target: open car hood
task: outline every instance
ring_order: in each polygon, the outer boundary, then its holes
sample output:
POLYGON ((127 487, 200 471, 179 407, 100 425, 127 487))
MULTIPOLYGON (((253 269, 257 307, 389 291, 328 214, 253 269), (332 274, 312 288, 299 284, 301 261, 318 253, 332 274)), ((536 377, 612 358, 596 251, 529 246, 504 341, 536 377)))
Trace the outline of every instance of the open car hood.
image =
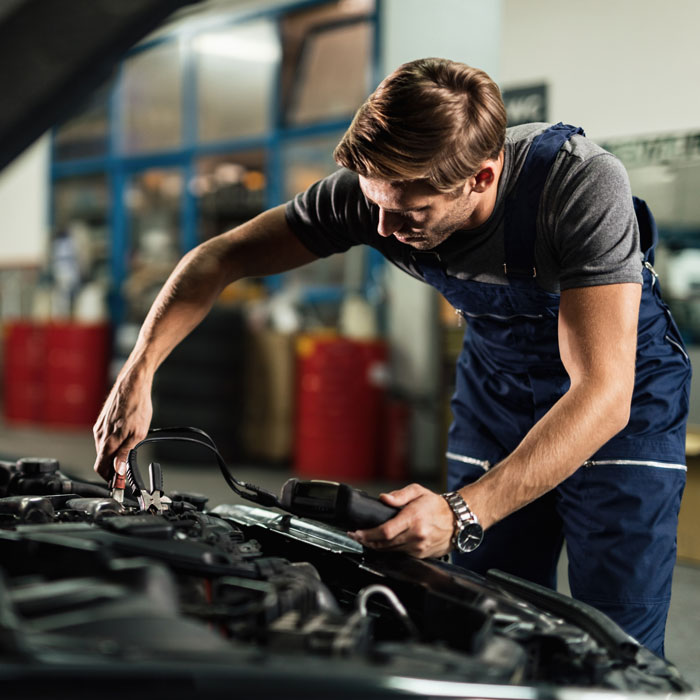
POLYGON ((49 128, 70 114, 83 99, 108 78, 118 62, 130 48, 153 30, 174 11, 198 0, 94 0, 66 3, 53 0, 4 0, 0 5, 0 93, 2 100, 0 115, 0 170, 49 128))

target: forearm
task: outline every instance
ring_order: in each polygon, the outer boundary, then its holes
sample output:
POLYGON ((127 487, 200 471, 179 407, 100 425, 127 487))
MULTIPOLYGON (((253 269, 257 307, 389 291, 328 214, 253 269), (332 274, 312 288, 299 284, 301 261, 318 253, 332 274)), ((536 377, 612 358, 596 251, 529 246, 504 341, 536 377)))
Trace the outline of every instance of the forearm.
POLYGON ((598 449, 622 429, 627 424, 631 394, 630 378, 617 378, 612 384, 603 380, 572 387, 533 427, 514 451, 505 459, 486 473, 482 478, 460 490, 465 500, 486 528, 539 497, 566 479, 598 449))

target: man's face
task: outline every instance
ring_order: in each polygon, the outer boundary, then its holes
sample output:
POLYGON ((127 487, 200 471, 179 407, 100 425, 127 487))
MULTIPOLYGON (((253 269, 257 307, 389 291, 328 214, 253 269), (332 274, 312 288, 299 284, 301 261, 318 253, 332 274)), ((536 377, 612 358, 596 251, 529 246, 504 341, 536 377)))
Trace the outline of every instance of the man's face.
POLYGON ((360 189, 371 203, 375 204, 379 210, 378 234, 384 237, 394 236, 400 242, 420 250, 429 250, 446 240, 454 231, 469 227, 476 205, 475 199, 468 183, 457 195, 439 193, 426 183, 418 181, 410 182, 392 182, 359 176, 360 189))

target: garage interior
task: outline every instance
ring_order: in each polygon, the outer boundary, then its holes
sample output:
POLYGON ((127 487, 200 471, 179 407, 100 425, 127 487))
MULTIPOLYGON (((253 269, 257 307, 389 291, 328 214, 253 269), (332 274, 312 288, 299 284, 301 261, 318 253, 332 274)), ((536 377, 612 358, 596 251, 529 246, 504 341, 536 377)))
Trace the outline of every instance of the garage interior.
MULTIPOLYGON (((659 224, 661 238, 655 266, 692 360, 700 358, 700 101, 693 89, 700 66, 694 33, 700 10, 692 0, 666 3, 591 0, 583 11, 572 2, 497 0, 486 5, 468 0, 264 0, 171 2, 173 14, 157 21, 145 36, 101 59, 99 70, 86 71, 84 90, 63 86, 66 104, 43 116, 52 121, 30 139, 31 124, 18 132, 0 175, 0 303, 2 383, 0 458, 56 457, 67 472, 90 479, 95 456, 91 426, 155 296, 181 255, 201 242, 285 201, 335 169, 331 152, 361 102, 385 74, 404 61, 436 54, 485 68, 502 87, 512 125, 535 120, 584 124, 588 136, 618 156, 628 170, 634 193, 647 200, 659 224)), ((159 369, 154 390, 154 427, 193 425, 209 432, 238 476, 275 491, 290 475, 348 481, 374 494, 413 481, 444 491, 444 453, 454 366, 464 329, 455 313, 435 292, 382 262, 374 251, 354 250, 281 276, 241 281, 225 290, 212 313, 159 369), (307 394, 320 372, 333 391, 307 394)), ((687 446, 688 470, 678 535, 679 550, 667 636, 667 655, 692 685, 700 686, 700 390, 693 385, 687 446)), ((239 500, 223 486, 219 471, 196 451, 157 449, 167 488, 204 493, 212 506, 239 500)), ((560 565, 560 590, 567 592, 565 554, 560 565)))

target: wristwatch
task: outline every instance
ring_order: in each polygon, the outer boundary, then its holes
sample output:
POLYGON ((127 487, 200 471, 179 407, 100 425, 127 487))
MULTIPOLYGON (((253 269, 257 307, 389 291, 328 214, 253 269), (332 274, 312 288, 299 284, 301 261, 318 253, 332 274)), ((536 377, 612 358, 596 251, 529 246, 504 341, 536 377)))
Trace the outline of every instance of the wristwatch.
POLYGON ((442 495, 452 510, 455 518, 455 526, 454 533, 451 540, 452 545, 460 552, 467 553, 476 549, 482 542, 484 533, 483 529, 476 516, 471 510, 461 495, 457 492, 449 492, 442 495))

